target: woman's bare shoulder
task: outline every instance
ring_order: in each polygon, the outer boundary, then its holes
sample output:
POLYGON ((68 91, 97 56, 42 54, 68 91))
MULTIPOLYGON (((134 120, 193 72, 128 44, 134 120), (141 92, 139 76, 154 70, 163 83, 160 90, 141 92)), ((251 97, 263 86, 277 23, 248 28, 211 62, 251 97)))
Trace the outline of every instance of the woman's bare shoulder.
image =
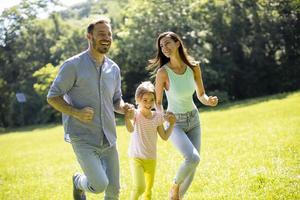
POLYGON ((157 72, 157 76, 162 77, 167 77, 167 72, 165 68, 163 67, 162 67, 158 69, 157 72))

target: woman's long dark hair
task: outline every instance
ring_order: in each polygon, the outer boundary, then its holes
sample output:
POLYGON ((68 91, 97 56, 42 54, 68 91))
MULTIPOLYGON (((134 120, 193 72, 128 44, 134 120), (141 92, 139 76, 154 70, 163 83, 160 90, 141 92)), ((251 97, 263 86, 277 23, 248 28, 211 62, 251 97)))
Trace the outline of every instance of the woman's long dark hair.
POLYGON ((147 67, 148 70, 155 70, 151 73, 154 75, 156 74, 157 70, 170 61, 170 58, 166 57, 162 52, 160 44, 161 39, 165 37, 170 37, 173 41, 177 42, 178 40, 180 43, 180 45, 178 49, 179 54, 182 61, 187 65, 192 68, 197 66, 198 64, 198 62, 194 60, 194 58, 190 56, 187 52, 186 48, 184 46, 182 41, 179 36, 175 33, 170 31, 166 32, 164 32, 159 35, 156 41, 156 45, 157 51, 155 58, 149 60, 149 64, 147 67))

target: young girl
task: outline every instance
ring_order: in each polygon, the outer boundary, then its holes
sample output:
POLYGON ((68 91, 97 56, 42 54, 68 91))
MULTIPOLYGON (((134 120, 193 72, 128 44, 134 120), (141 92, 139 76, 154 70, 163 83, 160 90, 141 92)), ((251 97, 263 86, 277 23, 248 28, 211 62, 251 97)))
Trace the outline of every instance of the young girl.
POLYGON ((152 111, 155 101, 155 94, 154 85, 148 81, 140 84, 137 89, 135 95, 135 99, 139 109, 131 109, 125 113, 125 122, 127 130, 132 133, 129 149, 129 155, 131 158, 130 162, 134 188, 131 193, 130 200, 138 200, 140 196, 144 193, 143 198, 145 200, 151 200, 151 191, 154 181, 156 162, 156 160, 157 132, 163 140, 167 140, 172 132, 176 119, 173 113, 168 112, 165 115, 161 112, 152 111), (165 118, 169 123, 168 129, 164 129, 163 122, 165 118))

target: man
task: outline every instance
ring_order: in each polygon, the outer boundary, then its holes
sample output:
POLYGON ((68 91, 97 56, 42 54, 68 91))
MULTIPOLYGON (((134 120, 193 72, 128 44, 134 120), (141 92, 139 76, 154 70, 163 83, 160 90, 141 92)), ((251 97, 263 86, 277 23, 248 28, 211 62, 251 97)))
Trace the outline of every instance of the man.
POLYGON ((75 200, 86 200, 85 192, 100 193, 105 191, 105 200, 114 200, 119 198, 119 162, 118 153, 116 147, 116 129, 114 112, 123 113, 128 109, 134 107, 130 104, 126 103, 122 100, 121 87, 120 70, 117 64, 105 56, 111 46, 112 38, 111 26, 108 19, 104 18, 90 24, 87 29, 87 36, 89 47, 87 50, 65 61, 61 67, 59 72, 50 89, 47 98, 48 103, 58 111, 62 112, 65 135, 65 139, 71 142, 75 154, 84 174, 75 173, 73 176, 73 195, 75 200))

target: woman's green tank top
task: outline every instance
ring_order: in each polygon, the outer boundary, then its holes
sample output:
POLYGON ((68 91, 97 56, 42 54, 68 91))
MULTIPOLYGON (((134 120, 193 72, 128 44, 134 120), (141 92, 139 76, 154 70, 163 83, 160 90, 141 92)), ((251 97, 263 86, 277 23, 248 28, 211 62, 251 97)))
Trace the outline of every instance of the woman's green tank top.
POLYGON ((175 113, 183 113, 191 111, 197 108, 193 101, 193 95, 195 91, 195 84, 193 72, 191 68, 187 66, 185 72, 182 74, 176 74, 167 64, 162 67, 167 71, 167 72, 169 80, 169 90, 165 90, 168 102, 168 106, 167 110, 172 112, 175 113))

